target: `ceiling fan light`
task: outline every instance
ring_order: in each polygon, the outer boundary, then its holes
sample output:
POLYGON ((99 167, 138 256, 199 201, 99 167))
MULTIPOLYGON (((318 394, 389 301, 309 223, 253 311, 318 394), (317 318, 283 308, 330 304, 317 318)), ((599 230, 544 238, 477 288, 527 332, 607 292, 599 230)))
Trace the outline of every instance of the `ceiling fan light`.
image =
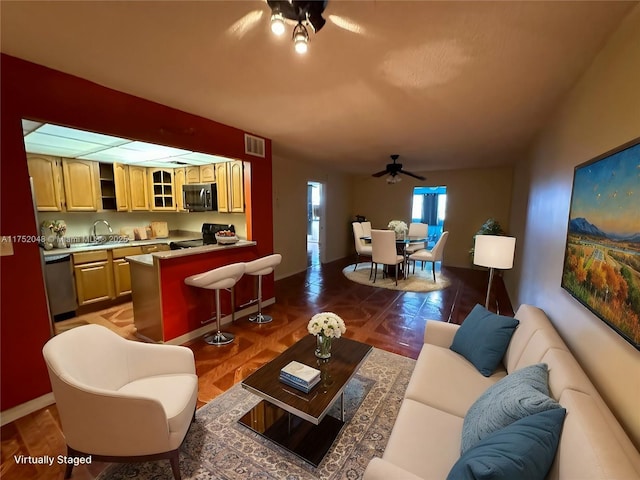
POLYGON ((281 13, 278 12, 271 15, 271 31, 276 35, 281 36, 285 31, 285 27, 284 18, 281 13))
POLYGON ((295 51, 300 54, 303 54, 307 52, 308 48, 309 35, 306 29, 302 23, 298 23, 293 32, 293 38, 295 51))
POLYGON ((398 183, 403 180, 402 179, 400 176, 391 174, 387 177, 386 182, 389 184, 393 184, 398 183))

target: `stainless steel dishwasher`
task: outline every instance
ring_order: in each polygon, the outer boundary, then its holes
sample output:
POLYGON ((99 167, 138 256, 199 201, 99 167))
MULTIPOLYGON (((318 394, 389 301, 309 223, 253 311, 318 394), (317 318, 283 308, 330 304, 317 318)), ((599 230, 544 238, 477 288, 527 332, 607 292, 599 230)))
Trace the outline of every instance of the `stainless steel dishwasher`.
POLYGON ((76 292, 71 260, 71 254, 61 254, 59 255, 49 255, 44 257, 45 265, 45 280, 50 311, 54 321, 58 321, 73 317, 77 308, 76 292))

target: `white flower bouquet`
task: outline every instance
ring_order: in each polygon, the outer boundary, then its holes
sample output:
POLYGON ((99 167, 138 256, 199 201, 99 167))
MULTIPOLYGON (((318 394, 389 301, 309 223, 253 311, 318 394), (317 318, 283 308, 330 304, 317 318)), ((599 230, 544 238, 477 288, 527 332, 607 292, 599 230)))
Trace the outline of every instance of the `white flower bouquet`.
POLYGON ((340 338, 346 331, 345 322, 337 314, 330 312, 323 312, 317 314, 312 317, 308 324, 308 329, 309 333, 315 336, 321 335, 330 338, 340 338))
POLYGON ((394 230, 397 235, 401 235, 407 232, 408 228, 407 224, 403 221, 399 220, 393 220, 388 223, 387 229, 394 230))
POLYGON ((64 221, 60 220, 48 222, 43 222, 43 226, 48 229, 57 236, 60 237, 64 236, 66 232, 66 225, 64 221))

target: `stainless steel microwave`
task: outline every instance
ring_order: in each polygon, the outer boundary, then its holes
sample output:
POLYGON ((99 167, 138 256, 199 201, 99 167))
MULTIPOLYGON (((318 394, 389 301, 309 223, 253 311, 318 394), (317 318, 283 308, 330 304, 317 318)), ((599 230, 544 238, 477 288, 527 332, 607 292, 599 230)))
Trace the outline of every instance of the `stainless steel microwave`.
POLYGON ((189 184, 183 185, 182 190, 184 205, 185 208, 190 211, 218 211, 217 198, 217 187, 215 183, 209 184, 189 184))

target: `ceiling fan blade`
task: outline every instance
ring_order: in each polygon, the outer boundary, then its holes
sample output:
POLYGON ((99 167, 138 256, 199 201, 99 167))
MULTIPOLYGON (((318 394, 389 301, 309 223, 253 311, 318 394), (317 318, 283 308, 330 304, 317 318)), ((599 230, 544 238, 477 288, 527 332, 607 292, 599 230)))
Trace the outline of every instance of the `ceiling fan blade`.
POLYGON ((423 181, 426 180, 426 177, 425 177, 418 175, 412 173, 401 169, 399 172, 400 173, 410 176, 423 181))
POLYGON ((380 177, 389 173, 388 170, 385 170, 372 174, 373 177, 380 177))

